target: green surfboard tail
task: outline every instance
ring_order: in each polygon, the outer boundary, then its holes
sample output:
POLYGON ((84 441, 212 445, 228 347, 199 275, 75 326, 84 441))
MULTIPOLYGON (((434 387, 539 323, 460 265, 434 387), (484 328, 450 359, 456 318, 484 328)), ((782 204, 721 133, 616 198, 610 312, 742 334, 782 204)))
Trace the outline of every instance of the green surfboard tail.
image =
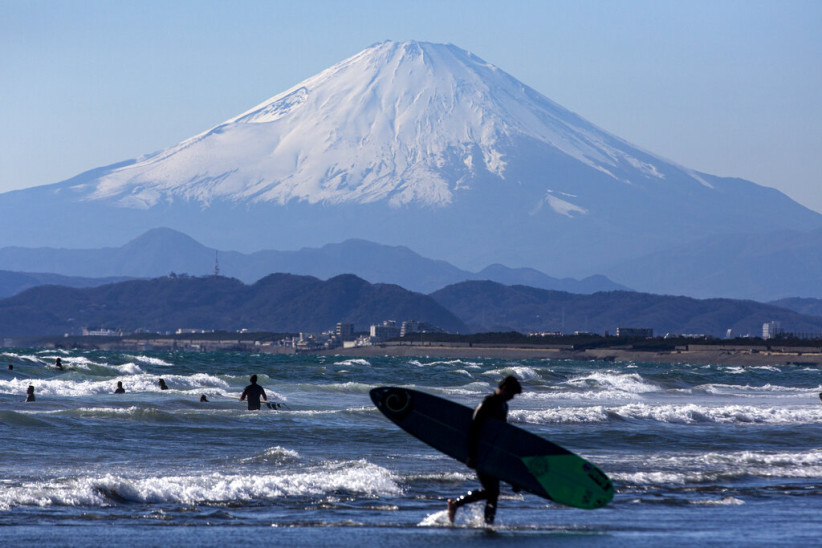
POLYGON ((600 470, 596 466, 574 454, 525 457, 520 458, 531 473, 554 501, 569 506, 586 509, 594 509, 602 507, 609 503, 614 495, 614 489, 611 480, 600 470), (588 479, 583 482, 579 481, 581 476, 588 479))

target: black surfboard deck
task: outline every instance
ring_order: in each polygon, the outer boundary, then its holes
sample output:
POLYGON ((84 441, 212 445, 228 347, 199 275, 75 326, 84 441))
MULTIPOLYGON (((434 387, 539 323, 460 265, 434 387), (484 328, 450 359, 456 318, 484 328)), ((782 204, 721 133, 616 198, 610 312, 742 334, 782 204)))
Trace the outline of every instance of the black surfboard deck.
MULTIPOLYGON (((614 493, 613 483, 599 468, 581 457, 555 444, 516 426, 494 419, 487 419, 480 434, 477 462, 477 470, 492 475, 513 486, 561 504, 579 508, 592 509, 602 507, 612 500, 614 493)), ((473 413, 472 409, 443 398, 415 390, 398 387, 380 387, 370 390, 371 400, 384 415, 407 432, 436 449, 464 463, 467 458, 467 436, 473 413)))

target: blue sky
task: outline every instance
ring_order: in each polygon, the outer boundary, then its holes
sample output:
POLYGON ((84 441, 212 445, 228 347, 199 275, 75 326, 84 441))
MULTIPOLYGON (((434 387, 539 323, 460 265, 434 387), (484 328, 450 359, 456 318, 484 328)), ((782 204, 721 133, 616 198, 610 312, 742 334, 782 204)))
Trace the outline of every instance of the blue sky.
POLYGON ((584 118, 640 147, 694 169, 718 175, 740 177, 781 190, 804 205, 822 213, 822 2, 816 0, 562 1, 417 0, 404 2, 352 0, 250 1, 0 0, 0 192, 61 181, 85 170, 159 150, 212 127, 374 43, 388 39, 454 43, 497 66, 584 118))

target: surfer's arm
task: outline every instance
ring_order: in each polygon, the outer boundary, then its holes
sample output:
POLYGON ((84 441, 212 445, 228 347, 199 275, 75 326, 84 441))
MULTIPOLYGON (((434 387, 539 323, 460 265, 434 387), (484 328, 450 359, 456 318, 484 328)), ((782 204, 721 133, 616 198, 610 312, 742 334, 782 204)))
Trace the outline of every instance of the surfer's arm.
POLYGON ((263 400, 267 402, 267 397, 264 389, 261 389, 261 396, 263 400))
POLYGON ((239 399, 239 401, 244 401, 246 397, 247 391, 248 390, 244 390, 241 395, 239 399))
POLYGON ((485 401, 475 409, 469 429, 468 434, 468 453, 466 463, 470 468, 475 468, 478 450, 480 433, 488 415, 488 407, 485 401))

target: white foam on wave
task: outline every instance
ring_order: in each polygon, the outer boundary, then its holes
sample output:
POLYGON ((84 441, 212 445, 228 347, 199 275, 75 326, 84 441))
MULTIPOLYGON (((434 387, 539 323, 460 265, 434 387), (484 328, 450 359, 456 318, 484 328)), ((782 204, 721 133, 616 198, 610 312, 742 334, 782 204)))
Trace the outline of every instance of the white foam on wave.
POLYGON ((347 366, 368 367, 373 366, 368 360, 361 358, 352 358, 333 363, 337 366, 347 366))
MULTIPOLYGON (((641 471, 643 472, 621 473, 609 473, 612 481, 630 484, 649 485, 682 485, 688 482, 689 478, 687 474, 682 473, 658 471, 641 471)), ((696 474, 691 476, 691 481, 697 481, 701 479, 700 475, 696 474)))
POLYGON ((159 358, 149 356, 141 355, 137 355, 135 356, 129 356, 133 359, 139 362, 150 365, 161 366, 171 366, 175 365, 159 358))
POLYGON ((609 371, 597 371, 568 380, 564 384, 577 389, 583 388, 594 389, 604 391, 614 391, 632 394, 640 394, 661 391, 662 387, 644 380, 640 374, 636 373, 622 373, 618 371, 607 370, 609 371))
POLYGON ((702 500, 697 500, 689 501, 689 503, 693 505, 716 506, 724 506, 743 505, 746 503, 742 500, 732 496, 728 496, 720 499, 702 500))
POLYGON ((112 506, 121 500, 140 503, 168 503, 181 504, 232 503, 279 499, 283 497, 320 496, 342 492, 347 492, 363 496, 398 496, 403 494, 394 475, 386 469, 363 460, 327 464, 263 475, 248 475, 219 473, 139 478, 131 478, 108 474, 101 476, 85 476, 64 480, 36 480, 30 483, 14 484, 7 482, 0 485, 0 510, 7 510, 19 506, 112 506))
POLYGON ((462 359, 444 360, 435 360, 428 362, 423 362, 417 359, 413 359, 406 362, 412 365, 421 367, 438 366, 464 367, 479 368, 481 364, 471 361, 462 359))
POLYGON ((651 421, 673 424, 726 424, 733 425, 756 424, 815 424, 822 421, 822 407, 818 406, 788 407, 784 406, 768 407, 733 405, 711 407, 697 404, 661 404, 632 403, 614 407, 598 405, 592 406, 570 406, 539 409, 512 409, 509 413, 510 421, 532 424, 573 424, 602 423, 614 418, 622 418, 628 420, 651 421))
POLYGON ((260 454, 245 458, 239 460, 242 463, 273 463, 277 464, 297 462, 301 457, 299 452, 279 446, 274 446, 267 449, 260 454))
POLYGON ((372 385, 360 382, 349 381, 344 383, 330 383, 322 385, 323 391, 347 393, 359 394, 368 392, 372 387, 372 385))
POLYGON ((718 383, 710 383, 694 387, 694 391, 701 391, 710 394, 726 396, 746 397, 766 395, 775 397, 799 395, 804 396, 811 395, 815 396, 819 392, 822 387, 811 388, 775 385, 768 383, 761 386, 741 385, 737 385, 718 383))
POLYGON ((766 407, 735 405, 708 407, 695 404, 677 405, 652 405, 640 403, 635 403, 615 408, 613 412, 628 419, 649 420, 677 424, 713 423, 720 424, 796 424, 817 423, 822 421, 822 409, 817 406, 812 408, 766 407))
POLYGON ((556 408, 537 410, 510 410, 509 415, 511 422, 516 422, 532 424, 573 424, 598 423, 607 421, 608 414, 605 408, 601 406, 592 406, 590 407, 576 407, 556 408))
MULTIPOLYGON (((28 384, 35 386, 35 397, 50 396, 80 397, 92 395, 113 393, 117 380, 122 381, 127 392, 151 392, 160 390, 157 384, 157 376, 142 374, 129 375, 102 380, 76 379, 65 376, 58 376, 53 378, 0 380, 0 393, 25 394, 28 384)), ((172 391, 176 390, 209 389, 229 389, 228 383, 217 377, 203 373, 199 373, 192 375, 172 375, 163 377, 172 391)))
POLYGON ((136 375, 144 373, 140 366, 134 363, 126 363, 126 364, 107 366, 113 369, 124 375, 136 375))
POLYGON ((521 381, 527 381, 538 377, 539 373, 532 367, 521 365, 508 365, 502 368, 488 371, 484 373, 484 375, 496 377, 499 380, 508 375, 514 375, 521 381))
POLYGON ((611 469, 628 468, 633 470, 609 473, 614 481, 641 485, 692 484, 720 482, 727 483, 730 478, 743 478, 747 477, 796 479, 797 478, 815 478, 822 475, 822 450, 795 452, 741 451, 700 453, 659 453, 621 459, 612 454, 610 465, 611 469))
MULTIPOLYGON (((474 381, 464 385, 453 387, 443 387, 436 389, 446 396, 470 396, 474 398, 482 395, 486 395, 490 393, 489 389, 491 388, 487 382, 474 381)), ((478 399, 474 404, 480 403, 478 399)))
POLYGON ((516 398, 523 400, 573 401, 578 402, 597 401, 597 402, 620 401, 638 401, 642 399, 641 394, 613 389, 609 390, 569 391, 563 389, 562 391, 558 390, 547 392, 525 392, 516 398))

